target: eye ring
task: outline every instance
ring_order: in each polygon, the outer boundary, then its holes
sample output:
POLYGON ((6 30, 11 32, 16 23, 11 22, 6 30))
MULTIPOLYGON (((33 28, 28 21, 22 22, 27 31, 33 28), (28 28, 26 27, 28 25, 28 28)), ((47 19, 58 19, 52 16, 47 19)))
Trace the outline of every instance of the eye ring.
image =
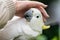
POLYGON ((39 18, 39 16, 36 16, 36 18, 39 18))

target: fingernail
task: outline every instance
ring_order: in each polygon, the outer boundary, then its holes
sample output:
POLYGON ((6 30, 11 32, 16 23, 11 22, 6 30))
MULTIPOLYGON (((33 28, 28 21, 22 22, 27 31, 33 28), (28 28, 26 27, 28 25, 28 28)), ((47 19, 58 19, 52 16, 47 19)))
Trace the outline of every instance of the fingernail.
POLYGON ((51 17, 47 14, 46 12, 46 17, 51 17))
POLYGON ((46 8, 48 5, 45 5, 46 8))
POLYGON ((45 18, 44 22, 48 21, 46 20, 45 18))
POLYGON ((47 17, 50 17, 48 14, 47 17))
POLYGON ((42 20, 45 22, 48 20, 44 19, 42 20))

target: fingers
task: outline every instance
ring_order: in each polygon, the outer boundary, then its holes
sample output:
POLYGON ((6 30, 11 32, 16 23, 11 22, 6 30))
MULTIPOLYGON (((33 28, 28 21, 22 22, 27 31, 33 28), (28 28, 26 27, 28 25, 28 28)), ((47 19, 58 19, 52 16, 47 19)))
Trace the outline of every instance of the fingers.
POLYGON ((40 7, 37 8, 42 12, 42 13, 45 18, 48 18, 49 16, 44 8, 40 6, 40 7))
POLYGON ((37 6, 43 6, 41 7, 46 8, 48 6, 40 2, 34 1, 18 1, 18 2, 22 3, 26 3, 24 5, 28 4, 27 5, 29 4, 30 7, 30 4, 32 8, 34 5, 34 7, 37 6))
POLYGON ((43 21, 46 22, 47 21, 45 17, 43 17, 43 21))
MULTIPOLYGON (((48 18, 49 16, 45 10, 44 8, 46 8, 48 6, 40 2, 32 1, 18 1, 18 2, 20 6, 18 7, 17 7, 20 11, 21 12, 25 11, 29 9, 35 7, 33 8, 38 8, 42 13, 45 18, 48 18), (23 10, 24 11, 22 11, 22 10, 23 10)), ((44 20, 45 20, 45 19, 44 18, 44 20)))
POLYGON ((49 5, 46 5, 43 3, 35 1, 34 2, 33 0, 34 4, 44 7, 42 8, 45 8, 49 5))
POLYGON ((27 1, 25 2, 30 2, 28 3, 33 5, 31 6, 43 6, 41 7, 46 8, 48 6, 40 2, 34 1, 27 1))

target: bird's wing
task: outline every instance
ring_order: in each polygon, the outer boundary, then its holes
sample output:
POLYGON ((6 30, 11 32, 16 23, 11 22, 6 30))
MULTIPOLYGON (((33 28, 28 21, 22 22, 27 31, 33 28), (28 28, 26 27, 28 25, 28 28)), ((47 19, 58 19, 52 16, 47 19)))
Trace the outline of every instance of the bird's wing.
POLYGON ((29 25, 27 24, 23 24, 22 27, 23 32, 27 35, 34 37, 36 37, 39 33, 31 29, 29 25))
POLYGON ((22 33, 21 28, 20 26, 22 26, 18 23, 20 22, 16 22, 19 20, 15 20, 17 21, 7 23, 7 24, 4 28, 0 30, 0 40, 6 40, 4 39, 8 40, 12 39, 17 36, 20 35, 21 31, 22 33))

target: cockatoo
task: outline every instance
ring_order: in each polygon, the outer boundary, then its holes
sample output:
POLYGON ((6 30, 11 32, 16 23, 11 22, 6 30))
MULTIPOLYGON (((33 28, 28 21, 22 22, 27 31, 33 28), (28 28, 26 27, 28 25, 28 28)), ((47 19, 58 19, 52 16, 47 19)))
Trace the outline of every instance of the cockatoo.
POLYGON ((42 30, 45 29, 47 29, 51 26, 45 26, 45 24, 44 24, 41 12, 36 8, 33 8, 29 9, 26 13, 25 11, 24 18, 19 18, 15 20, 8 22, 6 26, 2 29, 0 31, 0 40, 30 40, 28 39, 36 37, 41 34, 42 34, 42 30))

